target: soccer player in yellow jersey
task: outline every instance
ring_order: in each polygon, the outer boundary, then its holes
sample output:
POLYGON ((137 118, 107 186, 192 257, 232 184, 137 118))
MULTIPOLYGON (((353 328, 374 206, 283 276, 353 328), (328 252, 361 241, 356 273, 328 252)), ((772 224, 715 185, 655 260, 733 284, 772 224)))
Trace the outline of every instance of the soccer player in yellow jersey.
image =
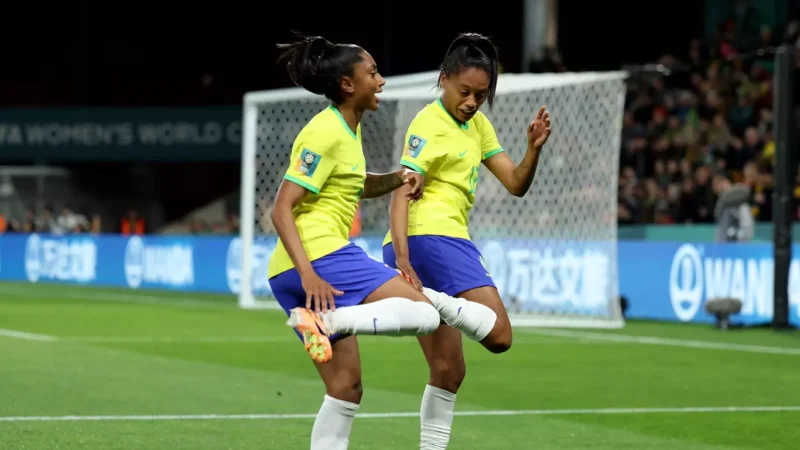
POLYGON ((423 176, 404 169, 390 174, 367 174, 362 150, 360 120, 365 110, 377 110, 383 80, 372 57, 360 47, 347 44, 333 44, 320 37, 310 37, 298 42, 280 46, 291 80, 313 93, 325 95, 333 104, 312 118, 298 135, 293 145, 290 163, 276 197, 271 217, 280 240, 269 262, 268 275, 272 292, 289 317, 287 324, 295 329, 313 360, 326 388, 326 394, 311 433, 311 450, 347 448, 352 422, 361 400, 361 366, 356 338, 357 334, 422 335, 431 333, 440 325, 440 315, 423 293, 413 287, 395 270, 372 258, 347 240, 359 199, 384 195, 406 183, 413 188, 406 192, 409 198, 419 198, 423 176))
POLYGON ((541 150, 550 135, 550 115, 543 106, 527 130, 528 148, 523 160, 518 166, 504 153, 491 123, 478 109, 486 101, 493 105, 498 76, 498 60, 496 48, 486 37, 476 34, 462 34, 451 43, 441 67, 439 86, 442 90, 441 97, 421 110, 412 122, 406 136, 406 144, 400 164, 425 175, 425 192, 420 200, 410 204, 404 197, 410 192, 406 186, 393 192, 390 213, 391 230, 386 237, 383 248, 384 262, 401 270, 431 300, 446 324, 432 334, 418 338, 430 368, 430 378, 424 392, 421 408, 421 449, 444 449, 448 446, 456 393, 466 373, 460 328, 475 315, 484 314, 475 304, 488 306, 497 315, 491 331, 484 336, 466 334, 496 354, 507 351, 512 343, 511 327, 505 307, 477 248, 471 241, 468 229, 468 214, 474 202, 480 165, 486 166, 513 196, 524 196, 532 183, 541 150))

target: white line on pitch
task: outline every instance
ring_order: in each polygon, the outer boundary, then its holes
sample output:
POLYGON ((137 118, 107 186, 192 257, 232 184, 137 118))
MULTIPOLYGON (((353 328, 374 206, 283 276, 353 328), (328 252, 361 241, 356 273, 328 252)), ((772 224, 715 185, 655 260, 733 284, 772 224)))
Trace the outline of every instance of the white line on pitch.
POLYGON ((286 342, 298 341, 296 337, 291 335, 285 336, 94 336, 72 337, 64 337, 58 338, 59 341, 85 343, 255 343, 286 342))
POLYGON ((39 334, 31 333, 15 330, 8 329, 4 329, 0 328, 0 336, 6 337, 26 340, 43 341, 55 341, 58 339, 54 336, 39 334))
POLYGON ((725 350, 760 353, 792 355, 800 355, 800 348, 795 348, 755 345, 720 342, 655 337, 651 336, 640 336, 566 330, 542 329, 527 329, 522 332, 529 334, 577 338, 598 341, 604 341, 667 346, 707 349, 725 350))
MULTIPOLYGON (((725 413, 748 412, 785 412, 800 411, 800 406, 732 406, 728 407, 688 407, 666 408, 619 408, 512 410, 456 411, 453 415, 460 416, 508 416, 531 415, 596 415, 629 414, 688 413, 725 413)), ((36 421, 42 422, 57 421, 171 421, 194 420, 270 420, 313 419, 317 416, 316 412, 308 414, 214 414, 192 415, 116 415, 94 416, 34 416, 0 417, 0 422, 13 422, 36 421)), ((389 412, 385 413, 360 413, 356 417, 360 419, 374 419, 415 418, 419 417, 419 412, 389 412)))

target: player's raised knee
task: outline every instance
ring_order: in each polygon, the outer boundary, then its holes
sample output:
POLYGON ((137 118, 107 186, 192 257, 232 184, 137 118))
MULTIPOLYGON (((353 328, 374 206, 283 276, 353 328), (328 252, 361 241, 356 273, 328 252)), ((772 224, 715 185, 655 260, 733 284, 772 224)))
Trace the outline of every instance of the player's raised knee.
POLYGON ((485 348, 486 348, 493 353, 498 354, 508 351, 512 345, 512 331, 508 328, 504 328, 501 332, 495 334, 495 333, 490 334, 483 343, 485 348))

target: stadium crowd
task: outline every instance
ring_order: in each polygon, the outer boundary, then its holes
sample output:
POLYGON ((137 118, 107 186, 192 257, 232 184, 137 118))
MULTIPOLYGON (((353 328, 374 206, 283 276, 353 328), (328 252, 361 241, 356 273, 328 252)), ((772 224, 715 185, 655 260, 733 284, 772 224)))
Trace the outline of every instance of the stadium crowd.
MULTIPOLYGON (((692 41, 684 58, 666 55, 658 62, 670 72, 669 76, 661 75, 641 76, 629 83, 626 101, 620 162, 618 223, 625 224, 713 223, 716 199, 721 191, 735 185, 749 189, 751 211, 755 221, 771 221, 771 198, 775 143, 772 121, 773 83, 773 48, 782 42, 799 45, 800 22, 791 22, 779 38, 769 27, 762 27, 757 35, 737 34, 735 24, 730 22, 721 25, 714 42, 692 41)), ((798 177, 795 198, 800 197, 800 177, 798 177)))

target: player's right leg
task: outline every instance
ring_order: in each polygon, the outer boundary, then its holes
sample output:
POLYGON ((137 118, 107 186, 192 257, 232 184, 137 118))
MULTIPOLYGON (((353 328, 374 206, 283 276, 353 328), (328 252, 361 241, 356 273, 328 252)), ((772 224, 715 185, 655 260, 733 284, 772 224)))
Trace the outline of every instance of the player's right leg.
POLYGON ((336 357, 328 363, 314 363, 325 385, 326 391, 321 408, 318 413, 313 426, 311 436, 311 450, 345 450, 348 446, 353 420, 358 410, 362 395, 361 368, 358 344, 355 336, 347 336, 334 341, 332 345, 336 357))
POLYGON ((462 345, 462 335, 460 331, 446 325, 441 325, 433 334, 419 337, 418 339, 429 367, 429 380, 424 389, 420 409, 420 450, 446 449, 449 442, 452 426, 456 395, 466 375, 466 368, 462 345))

